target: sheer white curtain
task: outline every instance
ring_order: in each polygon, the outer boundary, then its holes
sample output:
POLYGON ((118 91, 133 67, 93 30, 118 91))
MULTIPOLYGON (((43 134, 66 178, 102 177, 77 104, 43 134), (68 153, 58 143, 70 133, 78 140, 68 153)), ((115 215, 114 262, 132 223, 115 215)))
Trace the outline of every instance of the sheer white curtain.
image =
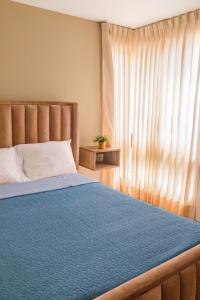
POLYGON ((103 179, 107 184, 112 178, 113 185, 139 198, 185 216, 193 218, 198 218, 200 202, 199 187, 200 163, 200 10, 134 30, 110 24, 102 24, 102 51, 103 55, 102 82, 103 86, 102 115, 103 132, 108 135, 113 145, 121 148, 121 163, 120 170, 113 175, 104 172, 103 179))

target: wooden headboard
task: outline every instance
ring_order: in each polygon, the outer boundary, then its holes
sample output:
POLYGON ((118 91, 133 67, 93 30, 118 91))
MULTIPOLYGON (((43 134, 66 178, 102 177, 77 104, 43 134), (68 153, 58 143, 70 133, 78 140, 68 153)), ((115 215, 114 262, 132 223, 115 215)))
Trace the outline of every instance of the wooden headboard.
POLYGON ((78 167, 79 157, 79 138, 78 115, 78 103, 62 102, 0 102, 0 148, 4 148, 14 146, 20 144, 53 141, 60 141, 68 139, 71 139, 72 150, 76 164, 78 167))

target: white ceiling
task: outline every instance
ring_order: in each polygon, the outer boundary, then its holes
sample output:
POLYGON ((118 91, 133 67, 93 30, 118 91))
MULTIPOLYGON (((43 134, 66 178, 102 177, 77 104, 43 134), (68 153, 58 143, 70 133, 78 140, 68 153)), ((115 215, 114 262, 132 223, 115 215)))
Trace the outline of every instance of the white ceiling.
POLYGON ((200 0, 12 0, 14 1, 46 9, 84 18, 97 21, 106 21, 112 23, 134 28, 137 27, 154 22, 200 8, 200 0))

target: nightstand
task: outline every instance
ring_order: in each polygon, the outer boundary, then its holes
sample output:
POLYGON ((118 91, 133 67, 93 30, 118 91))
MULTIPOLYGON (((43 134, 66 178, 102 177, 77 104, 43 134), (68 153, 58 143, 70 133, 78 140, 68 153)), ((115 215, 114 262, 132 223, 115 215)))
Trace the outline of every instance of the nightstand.
POLYGON ((97 170, 101 170, 106 168, 110 168, 117 167, 120 165, 120 149, 110 148, 100 149, 94 146, 88 146, 84 147, 80 147, 80 153, 79 162, 80 166, 96 171, 97 170))

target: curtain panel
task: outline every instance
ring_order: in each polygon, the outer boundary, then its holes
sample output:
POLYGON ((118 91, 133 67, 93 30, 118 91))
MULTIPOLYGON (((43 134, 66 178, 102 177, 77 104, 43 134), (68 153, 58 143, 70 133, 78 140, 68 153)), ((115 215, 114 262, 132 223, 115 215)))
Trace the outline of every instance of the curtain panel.
POLYGON ((112 145, 121 149, 121 164, 119 170, 103 172, 103 181, 138 198, 159 206, 175 213, 200 220, 200 189, 199 185, 200 179, 200 10, 136 29, 130 29, 106 23, 102 23, 102 131, 108 135, 112 145))

